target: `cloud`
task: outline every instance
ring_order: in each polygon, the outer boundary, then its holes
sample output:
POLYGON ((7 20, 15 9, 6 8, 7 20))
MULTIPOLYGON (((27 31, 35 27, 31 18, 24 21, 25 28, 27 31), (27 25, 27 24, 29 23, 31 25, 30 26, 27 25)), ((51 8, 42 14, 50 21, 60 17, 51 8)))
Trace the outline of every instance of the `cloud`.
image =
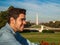
POLYGON ((17 1, 15 0, 0 0, 1 1, 17 1))
POLYGON ((8 7, 2 6, 0 6, 0 11, 4 11, 8 9, 8 7))
POLYGON ((36 1, 38 0, 29 0, 31 1, 27 0, 23 0, 19 1, 20 0, 16 1, 17 0, 10 2, 9 1, 7 2, 8 1, 4 2, 0 2, 2 3, 2 7, 0 5, 0 8, 1 8, 3 9, 1 9, 0 10, 1 10, 9 8, 7 7, 11 5, 13 6, 21 8, 25 8, 27 11, 27 20, 35 21, 35 19, 36 15, 35 17, 36 13, 38 13, 40 22, 42 21, 43 22, 53 20, 59 20, 60 18, 60 4, 58 3, 54 3, 57 1, 55 0, 55 2, 51 0, 52 1, 47 0, 43 1, 45 0, 41 1, 43 0, 38 1, 40 0, 36 1), (4 5, 5 5, 5 6, 4 7, 4 5))

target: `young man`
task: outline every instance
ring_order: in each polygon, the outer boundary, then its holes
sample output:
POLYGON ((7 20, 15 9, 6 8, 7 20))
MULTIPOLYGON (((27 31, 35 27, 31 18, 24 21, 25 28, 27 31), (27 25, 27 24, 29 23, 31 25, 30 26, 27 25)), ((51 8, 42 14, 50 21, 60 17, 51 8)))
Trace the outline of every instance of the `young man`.
POLYGON ((24 26, 26 23, 25 19, 26 19, 25 15, 26 17, 26 10, 25 9, 17 8, 13 8, 7 11, 9 12, 8 19, 8 24, 7 22, 5 26, 1 28, 0 33, 0 45, 39 45, 37 44, 32 43, 27 39, 26 39, 19 34, 19 31, 23 31, 24 27, 24 26))

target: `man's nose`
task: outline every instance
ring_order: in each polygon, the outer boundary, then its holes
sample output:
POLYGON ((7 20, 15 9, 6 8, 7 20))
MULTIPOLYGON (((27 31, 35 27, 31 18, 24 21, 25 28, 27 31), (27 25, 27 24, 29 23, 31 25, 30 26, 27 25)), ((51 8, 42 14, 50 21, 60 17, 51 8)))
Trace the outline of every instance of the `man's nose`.
POLYGON ((25 26, 26 22, 26 21, 24 21, 23 23, 25 26))

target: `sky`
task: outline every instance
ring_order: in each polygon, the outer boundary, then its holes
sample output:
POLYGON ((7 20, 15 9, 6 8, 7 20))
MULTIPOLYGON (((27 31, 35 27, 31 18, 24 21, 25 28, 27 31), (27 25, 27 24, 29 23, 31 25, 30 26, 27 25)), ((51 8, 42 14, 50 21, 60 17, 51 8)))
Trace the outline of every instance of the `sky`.
POLYGON ((0 11, 4 11, 8 9, 10 7, 8 6, 13 6, 17 8, 22 8, 26 9, 27 13, 26 11, 26 20, 31 22, 35 22, 36 20, 36 15, 38 15, 39 23, 43 22, 56 21, 60 21, 60 0, 0 0, 0 11))

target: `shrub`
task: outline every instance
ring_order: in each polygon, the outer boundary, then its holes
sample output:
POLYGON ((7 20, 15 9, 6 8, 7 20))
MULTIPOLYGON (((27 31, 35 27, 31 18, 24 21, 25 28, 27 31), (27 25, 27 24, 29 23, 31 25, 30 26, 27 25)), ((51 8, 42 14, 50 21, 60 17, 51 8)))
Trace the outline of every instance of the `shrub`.
POLYGON ((41 32, 46 33, 54 33, 54 31, 52 30, 44 30, 41 32))
POLYGON ((33 30, 25 29, 21 32, 19 33, 24 33, 35 32, 40 32, 37 30, 33 30))
POLYGON ((26 29, 25 29, 19 33, 27 33, 32 32, 30 30, 26 29))

